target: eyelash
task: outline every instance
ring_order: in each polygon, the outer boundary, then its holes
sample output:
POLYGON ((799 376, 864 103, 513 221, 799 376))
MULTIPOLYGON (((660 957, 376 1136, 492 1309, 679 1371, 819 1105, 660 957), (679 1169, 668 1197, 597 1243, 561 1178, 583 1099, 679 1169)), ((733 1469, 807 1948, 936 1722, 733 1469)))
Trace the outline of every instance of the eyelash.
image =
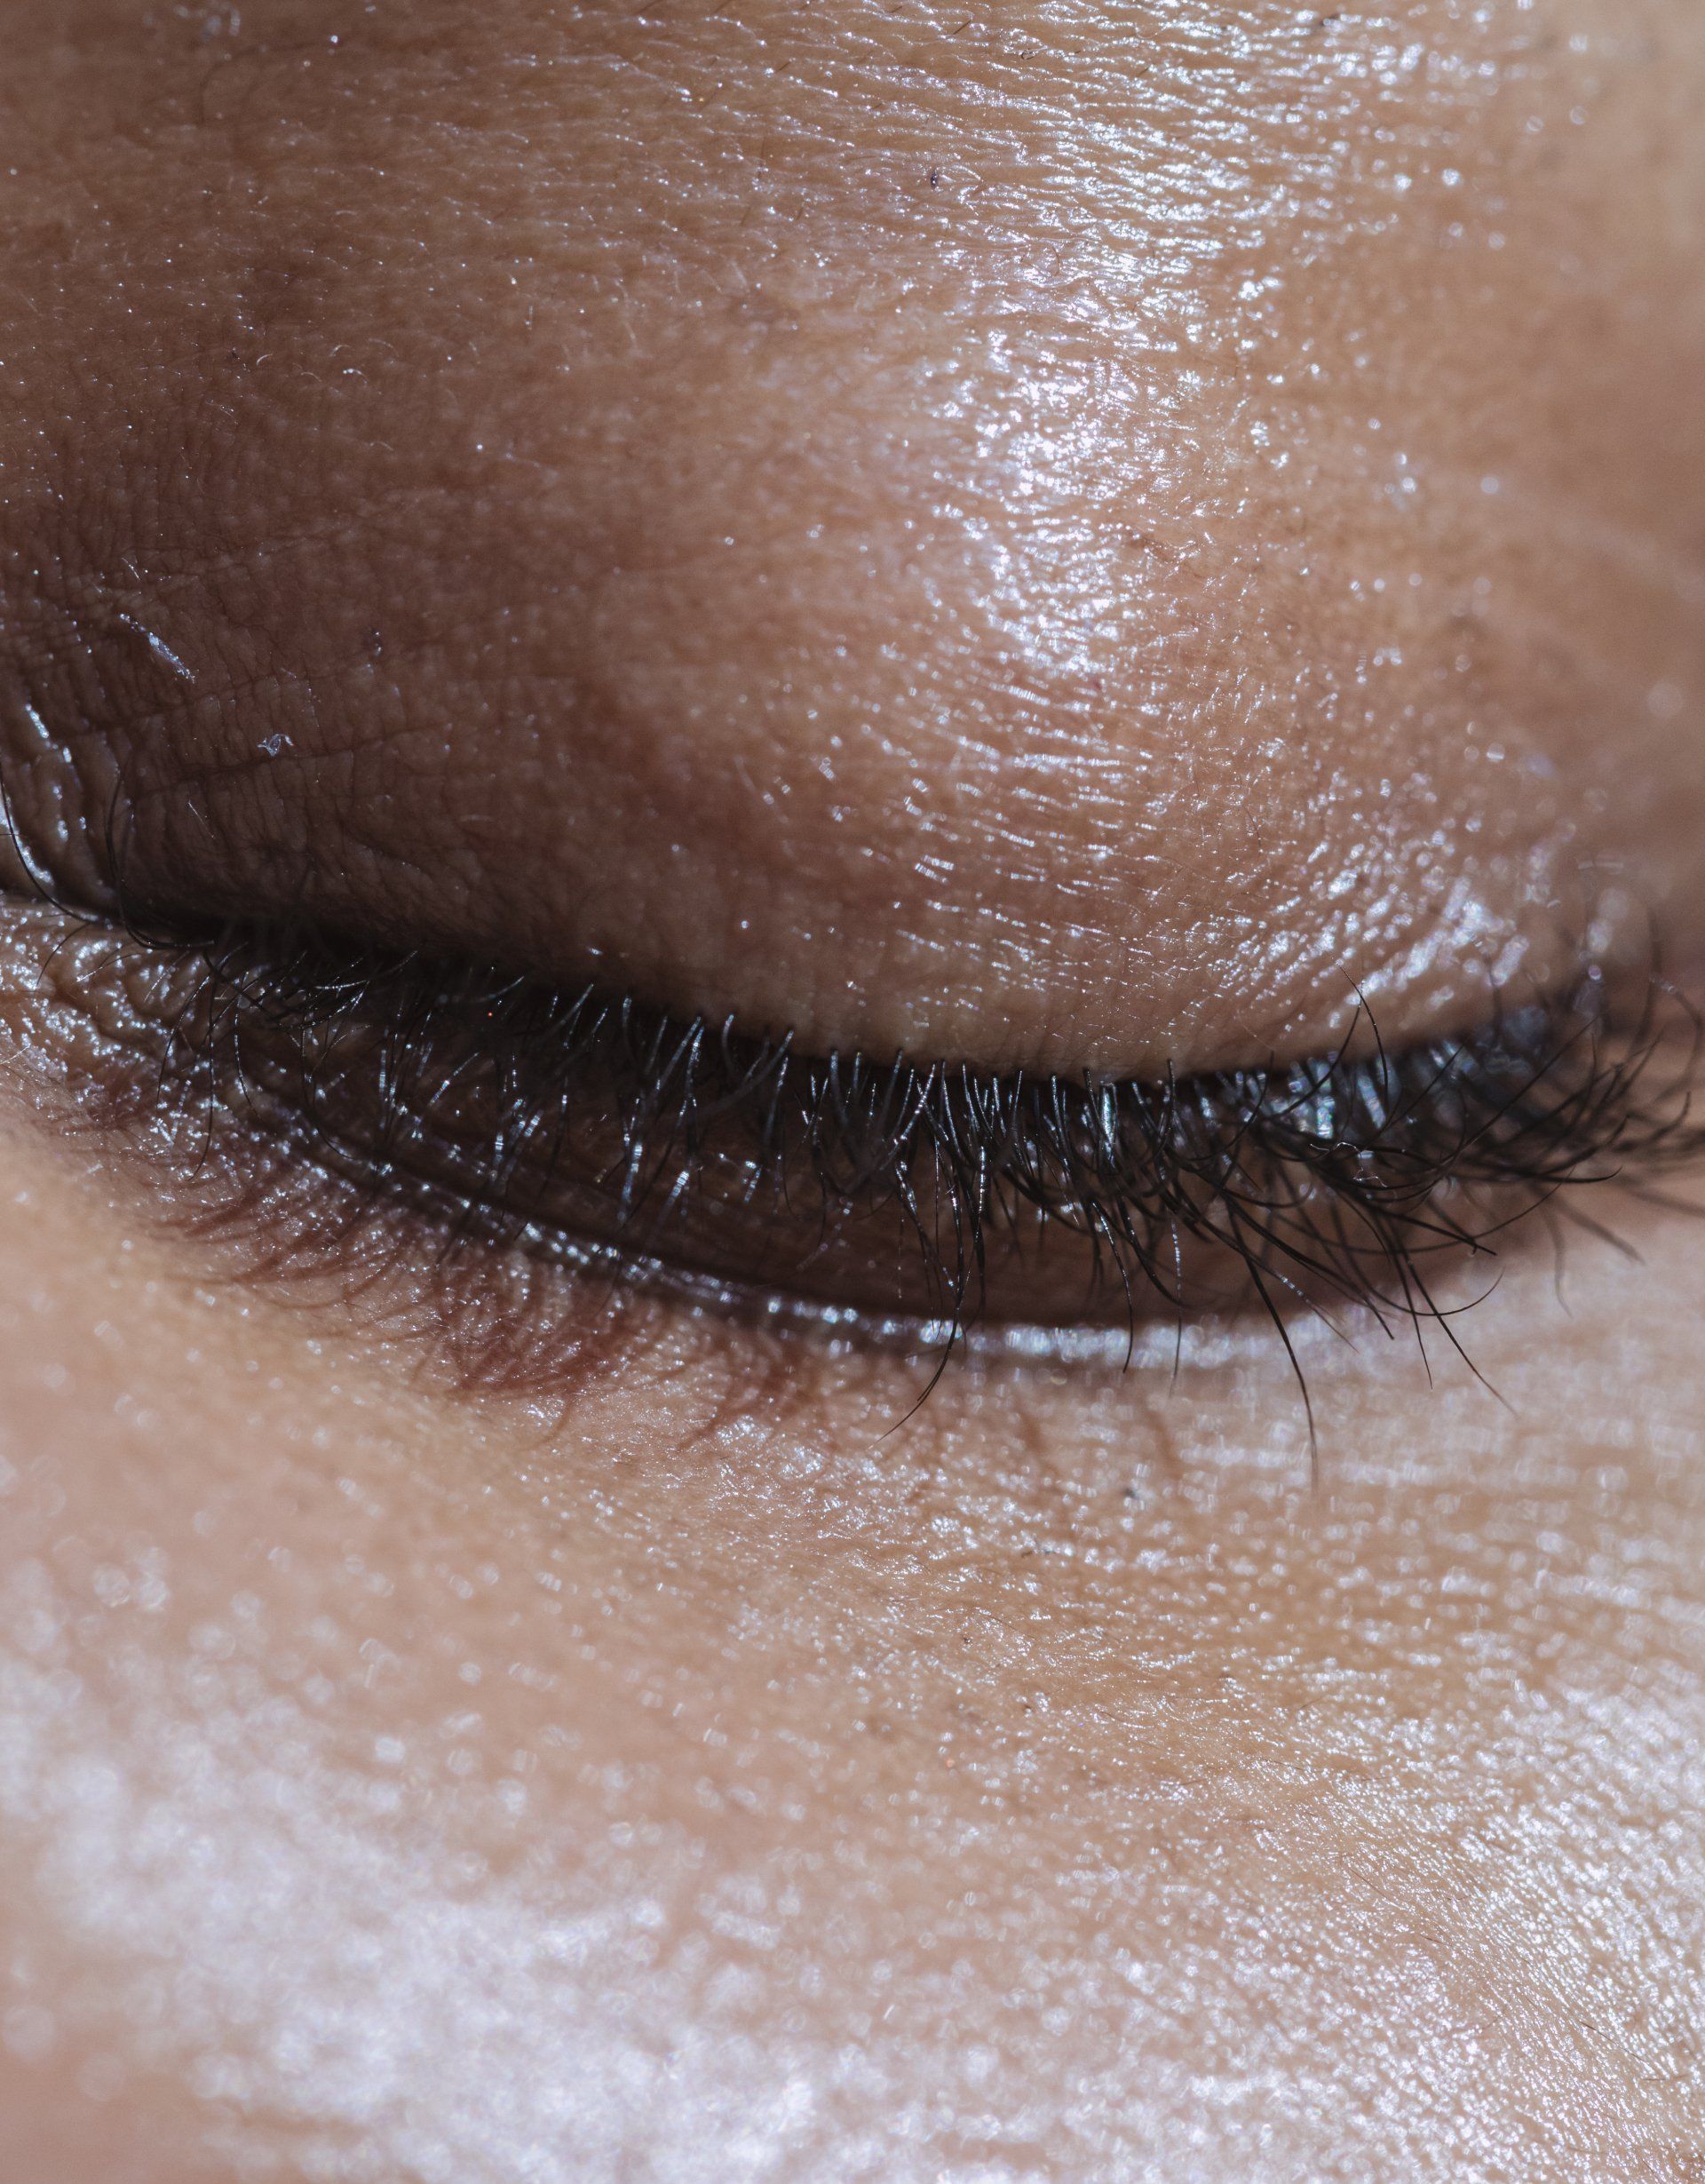
POLYGON ((1687 1108, 1701 1028, 1690 1006, 1654 973, 1630 1016, 1613 1013, 1604 978, 1590 969, 1562 999, 1511 1011, 1480 1032, 1389 1056, 1364 1015, 1359 1048, 1323 1060, 1143 1084, 827 1059, 586 988, 566 995, 524 981, 341 949, 314 937, 258 926, 157 953, 153 1015, 166 1032, 155 1100, 236 1116, 276 1142, 288 1140, 376 1203, 426 1206, 449 1232, 607 1273, 618 1288, 659 1287, 776 1325, 799 1319, 935 1354, 935 1371, 994 1312, 1005 1267, 1062 1235, 1088 1262, 1084 1310, 1122 1331, 1128 1362, 1140 1318, 1253 1306, 1290 1349, 1289 1313, 1358 1306, 1384 1324, 1436 1325, 1454 1345, 1453 1309, 1435 1300, 1433 1267, 1443 1256, 1488 1252, 1502 1230, 1579 1183, 1618 1179, 1642 1189, 1705 1147, 1687 1108), (702 1232, 708 1222, 764 1251, 782 1228, 803 1238, 803 1264, 865 1223, 884 1245, 905 1237, 910 1298, 900 1311, 792 1293, 756 1273, 683 1266, 665 1231, 702 1232), (548 1204, 565 1187, 606 1233, 578 1232, 548 1204))

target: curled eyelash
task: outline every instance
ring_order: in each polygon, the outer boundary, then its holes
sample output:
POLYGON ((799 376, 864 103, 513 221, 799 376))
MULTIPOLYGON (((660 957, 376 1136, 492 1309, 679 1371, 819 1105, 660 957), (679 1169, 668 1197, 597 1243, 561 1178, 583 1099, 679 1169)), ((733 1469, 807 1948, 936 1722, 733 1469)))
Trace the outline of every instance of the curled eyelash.
POLYGON ((1436 1326, 1455 1345, 1454 1306, 1435 1293, 1441 1259, 1489 1254, 1511 1222, 1613 1178, 1644 1190, 1705 1148, 1689 1105, 1702 1033, 1692 1007, 1654 973, 1631 1014, 1613 1009, 1606 979, 1590 968, 1566 997, 1509 1010, 1478 1033, 1388 1053, 1367 1013, 1330 1058, 1149 1081, 1012 1074, 797 1052, 793 1044, 586 988, 563 993, 520 980, 348 951, 278 930, 235 929, 166 959, 173 993, 158 1096, 212 1100, 385 1197, 425 1198, 456 1233, 556 1254, 631 1282, 716 1275, 724 1231, 751 1262, 731 1285, 753 1312, 900 1328, 942 1369, 973 1330, 1019 1321, 1051 1239, 1065 1239, 1082 1313, 1123 1331, 1129 1361, 1139 1321, 1254 1305, 1273 1322, 1293 1360, 1291 1314, 1356 1306, 1385 1328, 1436 1326), (906 1259, 887 1300, 874 1289, 850 1310, 836 1290, 860 1236, 906 1259))

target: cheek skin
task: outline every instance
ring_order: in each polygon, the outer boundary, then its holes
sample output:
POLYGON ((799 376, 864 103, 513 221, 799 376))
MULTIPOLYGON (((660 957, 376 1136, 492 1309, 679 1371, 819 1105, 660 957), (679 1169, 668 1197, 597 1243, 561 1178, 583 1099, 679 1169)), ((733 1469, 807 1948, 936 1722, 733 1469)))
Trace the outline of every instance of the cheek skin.
POLYGON ((28 2172, 166 2183, 268 2172, 558 2180, 995 2172, 1066 2179, 1488 2177, 1550 2170, 1637 2184, 1681 2176, 1705 2126, 1696 1974, 1705 1887, 1695 1830, 1705 1735, 1698 1231, 1680 1219, 1642 1224, 1643 1269, 1581 1253, 1561 1321, 1546 1276, 1515 1275, 1476 1323, 1475 1354, 1513 1409, 1447 1372, 1433 1394, 1310 1345, 1324 1455, 1316 1490, 1282 1364, 1264 1349, 1179 1382, 951 1381, 901 1433, 852 1367, 775 1410, 607 1386, 558 1418, 430 1397, 303 1313, 197 1284, 148 1237, 123 1187, 18 1125, 1 1153, 0 1865, 5 1871, 0 2129, 28 2172))

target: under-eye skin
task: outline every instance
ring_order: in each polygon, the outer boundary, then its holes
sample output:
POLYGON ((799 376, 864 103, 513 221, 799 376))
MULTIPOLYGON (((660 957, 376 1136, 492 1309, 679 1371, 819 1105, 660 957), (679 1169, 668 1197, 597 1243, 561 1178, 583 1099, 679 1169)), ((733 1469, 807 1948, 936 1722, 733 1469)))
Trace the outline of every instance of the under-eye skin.
MULTIPOLYGON (((42 910, 48 984, 97 1033, 75 1063, 93 1112, 136 1126, 197 1180, 261 1177, 267 1221, 322 1253, 400 1219, 431 1254, 452 1249, 463 1276, 519 1259, 553 1269, 615 1313, 646 1296, 768 1327, 912 1352, 939 1370, 964 1348, 1131 1361, 1140 1329, 1249 1314, 1271 1322, 1288 1348, 1292 1314, 1358 1313, 1459 1346, 1462 1308, 1493 1282, 1507 1238, 1597 1220, 1583 1184, 1647 1189, 1701 1149, 1687 1102, 1698 1040, 1692 1006, 1658 975, 1614 986, 1589 963, 1568 989, 1510 1008, 1479 1030, 1388 1053, 1367 1023, 1354 1044, 1311 1062, 1139 1081, 821 1056, 583 986, 574 990, 348 947, 274 927, 231 928, 196 939, 141 934, 42 910)), ((527 1314, 512 1293, 500 1312, 483 1296, 479 1323, 527 1314)))

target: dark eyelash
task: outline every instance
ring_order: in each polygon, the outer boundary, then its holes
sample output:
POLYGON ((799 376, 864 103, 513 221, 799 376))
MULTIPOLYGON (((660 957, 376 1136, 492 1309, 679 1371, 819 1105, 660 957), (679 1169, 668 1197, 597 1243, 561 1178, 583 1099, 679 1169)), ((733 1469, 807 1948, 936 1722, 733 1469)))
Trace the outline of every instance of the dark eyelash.
POLYGON ((1692 1007, 1653 973, 1630 1017, 1612 1012, 1605 979, 1590 969, 1566 997, 1511 1011, 1477 1034, 1388 1054, 1364 1017, 1358 1043, 1323 1060, 1140 1083, 821 1057, 587 988, 564 994, 524 981, 338 949, 312 936, 232 928, 194 951, 194 978, 175 1012, 170 1076, 219 1093, 378 1191, 432 1191, 464 1227, 504 1241, 536 1236, 554 1165, 567 1146, 594 1147, 597 1186, 615 1211, 599 1249, 635 1263, 656 1257, 658 1234, 716 1183, 810 1225, 885 1211, 907 1230, 940 1367, 988 1306, 989 1267, 1004 1244, 1052 1227, 1074 1235, 1128 1330, 1157 1305, 1182 1317, 1201 1307, 1189 1263, 1217 1260, 1289 1342, 1289 1309, 1355 1305, 1386 1324, 1436 1325, 1455 1344, 1451 1309, 1434 1300, 1432 1263, 1440 1254, 1487 1251, 1500 1231, 1573 1185, 1617 1177, 1642 1187, 1702 1149, 1687 1100, 1701 1035, 1692 1007))

